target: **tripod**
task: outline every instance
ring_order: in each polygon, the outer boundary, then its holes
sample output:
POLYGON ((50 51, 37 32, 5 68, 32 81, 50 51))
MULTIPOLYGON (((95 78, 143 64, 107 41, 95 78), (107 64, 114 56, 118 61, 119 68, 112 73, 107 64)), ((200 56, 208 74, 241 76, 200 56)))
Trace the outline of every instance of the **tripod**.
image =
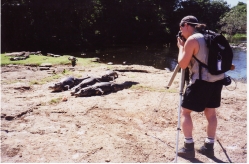
MULTIPOLYGON (((181 130, 180 127, 180 114, 182 99, 183 95, 183 91, 185 82, 185 69, 181 69, 181 83, 179 89, 179 93, 180 97, 179 99, 178 114, 178 120, 177 129, 176 144, 176 153, 175 162, 177 162, 178 148, 179 132, 181 130)), ((175 77, 180 68, 181 67, 177 64, 175 68, 172 76, 166 88, 169 89, 169 88, 174 80, 175 77)))

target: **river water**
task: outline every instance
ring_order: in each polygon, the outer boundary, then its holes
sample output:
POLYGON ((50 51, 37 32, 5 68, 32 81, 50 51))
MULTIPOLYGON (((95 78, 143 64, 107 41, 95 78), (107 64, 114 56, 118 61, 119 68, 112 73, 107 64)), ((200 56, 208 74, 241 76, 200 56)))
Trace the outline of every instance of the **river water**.
MULTIPOLYGON (((98 57, 102 63, 116 64, 124 64, 128 65, 133 64, 141 65, 152 66, 158 69, 163 69, 168 68, 173 71, 177 63, 178 49, 176 46, 174 47, 167 45, 163 45, 161 46, 133 46, 111 47, 107 48, 104 50, 97 50, 94 52, 89 53, 85 53, 84 56, 78 55, 73 55, 80 57, 98 57)), ((236 68, 232 71, 228 71, 226 74, 236 79, 242 79, 240 78, 247 79, 247 52, 240 49, 233 49, 234 54, 233 63, 236 68)))
POLYGON ((236 79, 247 79, 247 52, 245 51, 240 50, 242 49, 233 49, 234 55, 233 59, 233 63, 235 66, 235 70, 230 71, 229 70, 226 74, 236 79))

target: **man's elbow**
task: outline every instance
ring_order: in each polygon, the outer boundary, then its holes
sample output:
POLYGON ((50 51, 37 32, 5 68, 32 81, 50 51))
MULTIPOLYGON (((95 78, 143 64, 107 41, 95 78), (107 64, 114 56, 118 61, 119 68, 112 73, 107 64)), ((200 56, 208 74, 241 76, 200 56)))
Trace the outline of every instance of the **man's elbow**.
POLYGON ((187 68, 188 64, 181 62, 177 63, 179 64, 180 68, 184 69, 187 68))

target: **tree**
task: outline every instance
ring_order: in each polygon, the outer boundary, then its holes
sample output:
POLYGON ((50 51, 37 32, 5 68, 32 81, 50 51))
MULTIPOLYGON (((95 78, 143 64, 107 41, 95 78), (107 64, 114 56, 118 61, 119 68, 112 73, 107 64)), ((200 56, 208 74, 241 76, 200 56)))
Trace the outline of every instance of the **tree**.
POLYGON ((218 29, 219 27, 217 24, 221 15, 222 17, 226 12, 230 11, 229 5, 225 1, 221 0, 194 0, 196 1, 190 0, 180 0, 180 2, 177 9, 177 16, 178 14, 181 18, 187 15, 193 15, 197 17, 200 23, 202 23, 207 24, 208 28, 214 30, 218 29))
POLYGON ((2 12, 2 41, 1 43, 3 52, 10 51, 20 51, 27 50, 34 51, 38 50, 57 53, 62 52, 68 52, 100 49, 115 44, 153 44, 168 43, 174 40, 179 28, 179 22, 183 16, 190 15, 196 15, 200 22, 206 23, 210 29, 218 29, 217 22, 222 15, 230 10, 226 2, 222 0, 130 0, 51 0, 47 1, 41 0, 2 0, 1 8, 2 12))
POLYGON ((219 22, 219 24, 221 27, 221 31, 225 32, 230 35, 234 35, 236 33, 246 33, 247 27, 247 6, 245 3, 241 2, 240 2, 239 3, 223 16, 219 22))
POLYGON ((163 42, 170 39, 168 36, 172 34, 171 29, 172 21, 174 17, 174 13, 175 5, 178 0, 90 0, 51 0, 47 1, 39 0, 2 0, 1 10, 2 9, 2 51, 41 50, 47 52, 64 52, 81 51, 84 49, 94 49, 115 44, 154 43, 163 42))

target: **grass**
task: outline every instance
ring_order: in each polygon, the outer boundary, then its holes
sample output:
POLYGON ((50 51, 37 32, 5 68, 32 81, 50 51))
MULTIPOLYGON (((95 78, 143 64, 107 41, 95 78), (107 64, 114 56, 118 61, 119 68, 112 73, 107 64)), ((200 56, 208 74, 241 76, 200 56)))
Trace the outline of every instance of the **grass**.
MULTIPOLYGON (((71 65, 71 61, 68 60, 69 55, 64 55, 60 57, 54 57, 38 55, 30 55, 30 57, 25 60, 12 61, 10 60, 10 56, 6 56, 5 54, 1 54, 1 66, 10 65, 27 65, 25 64, 32 65, 36 65, 38 66, 42 64, 43 63, 50 63, 53 65, 71 65)), ((65 70, 65 72, 58 74, 53 75, 42 79, 31 81, 30 82, 31 85, 36 84, 42 85, 43 84, 53 81, 53 80, 61 78, 63 76, 72 74, 72 71, 68 70, 65 70)), ((76 64, 78 65, 76 66, 98 66, 99 64, 100 63, 95 63, 91 61, 93 59, 91 58, 77 58, 76 64)), ((9 81, 7 82, 3 82, 6 83, 14 83, 14 81, 9 81)), ((75 75, 75 77, 81 76, 80 73, 79 75, 75 75)))
POLYGON ((247 36, 247 34, 237 34, 230 36, 232 35, 225 34, 223 35, 227 38, 235 38, 233 39, 237 38, 239 39, 242 38, 246 38, 247 36))
POLYGON ((58 97, 58 98, 51 99, 49 102, 50 105, 54 104, 54 105, 59 103, 60 102, 61 102, 62 97, 58 97))
POLYGON ((81 74, 74 74, 74 72, 66 70, 65 71, 64 73, 57 74, 51 75, 53 76, 46 77, 42 79, 30 81, 31 86, 32 85, 37 84, 35 85, 40 85, 45 84, 52 81, 56 79, 58 79, 65 76, 66 75, 73 75, 75 77, 81 77, 81 74))
POLYGON ((247 36, 247 34, 236 34, 231 37, 233 38, 246 38, 247 36))
MULTIPOLYGON (((28 64, 32 65, 36 65, 38 66, 43 63, 50 63, 54 65, 71 65, 71 61, 68 60, 69 55, 64 55, 60 57, 54 57, 38 55, 30 55, 30 57, 25 60, 10 61, 10 56, 6 56, 6 54, 1 54, 1 66, 9 65, 10 64, 23 65, 28 64)), ((76 64, 78 65, 87 66, 94 66, 99 64, 91 62, 92 58, 77 58, 76 64)))
MULTIPOLYGON (((32 80, 28 83, 31 85, 35 85, 33 84, 40 85, 45 84, 52 81, 56 79, 58 79, 66 75, 72 75, 73 73, 73 72, 66 70, 65 69, 65 73, 55 74, 51 76, 43 78, 43 79, 36 80, 32 80)), ((18 80, 6 80, 1 82, 3 83, 1 84, 11 84, 19 82, 18 80)), ((81 76, 76 74, 75 78, 76 77, 80 77, 81 76)))
POLYGON ((57 74, 52 76, 51 76, 43 78, 43 79, 36 80, 30 81, 31 86, 32 85, 36 84, 40 85, 45 84, 52 81, 56 79, 60 79, 58 78, 62 77, 62 74, 57 74))
POLYGON ((7 79, 9 80, 3 80, 2 79, 1 84, 9 85, 8 84, 18 83, 20 81, 18 80, 11 80, 7 79))
POLYGON ((240 43, 242 42, 240 41, 246 41, 247 35, 248 34, 236 34, 232 36, 228 35, 225 34, 225 36, 228 40, 230 43, 237 43, 235 44, 240 43))

